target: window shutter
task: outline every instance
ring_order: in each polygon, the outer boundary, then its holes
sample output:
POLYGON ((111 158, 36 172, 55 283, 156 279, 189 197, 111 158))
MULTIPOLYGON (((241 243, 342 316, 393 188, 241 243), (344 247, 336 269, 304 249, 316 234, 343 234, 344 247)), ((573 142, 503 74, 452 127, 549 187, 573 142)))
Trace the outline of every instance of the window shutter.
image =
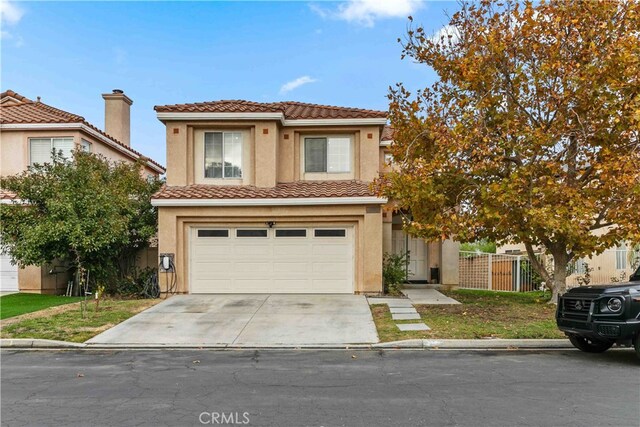
POLYGON ((38 164, 42 164, 47 163, 51 161, 51 150, 52 150, 50 138, 41 138, 35 139, 30 139, 30 165, 38 164))

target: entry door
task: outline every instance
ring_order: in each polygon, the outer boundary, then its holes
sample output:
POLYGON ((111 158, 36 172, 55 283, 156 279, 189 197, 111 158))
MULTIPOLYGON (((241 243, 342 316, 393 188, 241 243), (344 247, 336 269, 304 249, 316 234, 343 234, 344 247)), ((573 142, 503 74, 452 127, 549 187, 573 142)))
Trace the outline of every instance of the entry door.
POLYGON ((11 264, 11 259, 8 255, 0 254, 0 292, 9 292, 18 291, 18 267, 11 264))
POLYGON ((190 293, 354 293, 354 227, 302 227, 280 228, 252 227, 216 227, 191 228, 190 279, 190 293))
POLYGON ((424 240, 419 238, 415 238, 408 236, 401 230, 393 230, 392 235, 392 249, 395 254, 403 254, 409 251, 409 260, 408 264, 409 276, 409 280, 427 280, 427 246, 424 240))

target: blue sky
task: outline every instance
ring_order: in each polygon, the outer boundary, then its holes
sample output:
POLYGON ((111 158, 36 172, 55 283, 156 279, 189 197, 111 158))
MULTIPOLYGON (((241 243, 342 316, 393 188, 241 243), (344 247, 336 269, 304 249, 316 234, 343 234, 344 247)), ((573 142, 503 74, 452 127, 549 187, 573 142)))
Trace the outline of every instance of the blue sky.
POLYGON ((0 0, 2 7, 1 90, 12 89, 32 99, 40 95, 43 102, 83 116, 93 124, 103 128, 104 123, 102 94, 118 87, 134 100, 132 108, 132 147, 165 164, 165 127, 155 118, 154 105, 195 102, 220 99, 246 99, 258 101, 290 100, 377 109, 387 109, 387 88, 400 80, 413 89, 431 84, 435 75, 424 66, 400 59, 401 48, 396 39, 405 33, 409 13, 428 30, 435 32, 448 22, 444 10, 453 13, 456 3, 409 0, 374 0, 335 2, 41 2, 20 2, 0 0))

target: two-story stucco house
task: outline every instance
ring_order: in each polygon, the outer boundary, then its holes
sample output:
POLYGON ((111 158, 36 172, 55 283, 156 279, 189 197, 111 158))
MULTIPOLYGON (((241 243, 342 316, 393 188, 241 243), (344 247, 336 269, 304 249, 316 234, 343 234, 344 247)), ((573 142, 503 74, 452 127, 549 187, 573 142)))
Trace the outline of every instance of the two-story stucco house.
POLYGON ((158 119, 165 124, 167 136, 167 186, 154 196, 152 203, 159 208, 159 252, 174 256, 177 279, 176 291, 184 293, 377 293, 382 291, 382 252, 403 251, 409 247, 413 252, 411 269, 415 280, 457 283, 457 245, 452 242, 425 243, 418 239, 408 239, 401 231, 401 217, 385 209, 388 200, 376 196, 369 185, 386 168, 386 150, 393 137, 386 125, 388 112, 291 102, 263 103, 233 100, 155 107, 158 119), (447 251, 455 251, 455 263, 442 263, 447 251), (430 272, 441 277, 429 277, 430 272))
MULTIPOLYGON (((34 101, 10 90, 0 93, 0 176, 9 176, 24 172, 31 164, 44 163, 51 159, 52 150, 61 151, 63 156, 71 156, 73 150, 77 148, 102 155, 113 161, 136 162, 139 158, 144 160, 144 169, 140 172, 150 177, 157 177, 165 172, 164 167, 133 149, 130 144, 130 107, 133 101, 120 90, 101 95, 105 101, 105 132, 88 122, 81 116, 67 112, 41 102, 39 98, 34 101)), ((0 254, 0 290, 49 293, 56 293, 67 286, 64 272, 51 266, 32 266, 21 270, 12 264, 9 256, 0 254)), ((13 203, 16 196, 0 189, 0 203, 13 203)))

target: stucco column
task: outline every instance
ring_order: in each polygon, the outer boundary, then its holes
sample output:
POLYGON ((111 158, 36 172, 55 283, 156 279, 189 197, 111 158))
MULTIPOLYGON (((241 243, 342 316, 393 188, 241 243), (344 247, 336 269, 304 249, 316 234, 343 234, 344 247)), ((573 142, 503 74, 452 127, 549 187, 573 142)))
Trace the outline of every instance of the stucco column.
POLYGON ((166 160, 167 164, 166 181, 168 186, 183 186, 188 184, 188 164, 187 153, 188 149, 187 138, 187 125, 176 122, 166 122, 167 150, 167 155, 166 160))
POLYGON ((393 226, 392 221, 393 215, 391 211, 385 212, 383 211, 382 219, 383 221, 382 225, 383 227, 383 254, 388 253, 392 253, 393 247, 393 226))
MULTIPOLYGON (((166 253, 170 253, 174 254, 177 273, 177 288, 182 292, 187 292, 184 288, 186 281, 183 275, 185 269, 183 265, 184 260, 176 256, 178 255, 177 240, 177 218, 170 208, 158 208, 158 254, 166 253)), ((167 286, 172 278, 170 274, 159 272, 158 279, 161 292, 167 292, 167 286)))
POLYGON ((380 206, 367 206, 365 214, 362 235, 364 242, 364 274, 363 281, 364 288, 359 291, 369 293, 378 293, 382 292, 382 243, 383 239, 382 232, 382 214, 380 206))
POLYGON ((276 185, 277 173, 277 154, 278 132, 277 126, 275 122, 257 123, 255 130, 255 185, 258 187, 273 187, 276 185))
POLYGON ((460 246, 459 242, 454 241, 450 239, 447 239, 442 242, 441 249, 441 283, 444 285, 459 285, 459 256, 460 246))

